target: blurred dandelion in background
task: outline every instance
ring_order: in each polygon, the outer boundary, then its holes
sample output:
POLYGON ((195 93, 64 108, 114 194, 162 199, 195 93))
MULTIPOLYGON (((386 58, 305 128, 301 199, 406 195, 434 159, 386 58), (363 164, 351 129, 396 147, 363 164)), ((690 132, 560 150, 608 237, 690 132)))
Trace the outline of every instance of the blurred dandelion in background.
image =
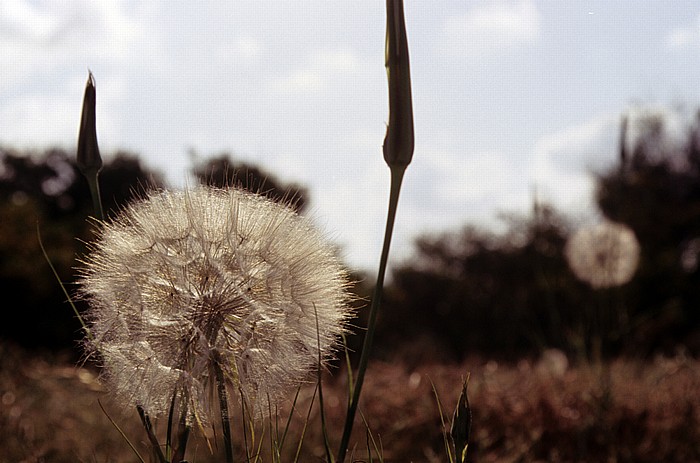
POLYGON ((295 213, 290 207, 241 190, 200 187, 188 191, 151 193, 145 199, 129 206, 116 219, 104 223, 81 268, 79 294, 89 302, 87 317, 89 333, 88 351, 101 359, 106 381, 123 406, 141 406, 153 417, 167 416, 175 396, 180 410, 186 410, 190 420, 206 423, 216 417, 219 405, 216 401, 217 371, 223 373, 228 391, 267 410, 318 367, 319 358, 329 360, 352 313, 349 306, 348 277, 333 248, 309 220, 295 213))
POLYGON ((596 225, 580 229, 567 242, 564 252, 569 265, 576 277, 586 282, 596 289, 613 287, 623 285, 631 280, 638 266, 640 251, 640 246, 634 232, 628 227, 622 224, 606 221, 596 225))

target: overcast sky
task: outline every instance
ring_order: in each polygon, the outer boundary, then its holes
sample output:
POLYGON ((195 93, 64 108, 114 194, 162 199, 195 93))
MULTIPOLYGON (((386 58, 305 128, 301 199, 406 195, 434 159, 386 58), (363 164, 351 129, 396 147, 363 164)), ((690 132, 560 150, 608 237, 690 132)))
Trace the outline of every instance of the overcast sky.
MULTIPOLYGON (((150 167, 163 171, 174 188, 187 185, 191 150, 205 156, 230 151, 243 161, 258 163, 284 180, 300 182, 311 190, 311 214, 342 249, 350 266, 375 272, 384 224, 390 174, 380 152, 388 114, 386 76, 383 65, 385 17, 383 1, 42 1, 2 0, 0 4, 0 144, 20 148, 75 147, 82 95, 89 68, 96 77, 98 101, 98 138, 104 155, 122 149, 137 152, 150 167)), ((534 193, 574 217, 593 217, 591 170, 600 170, 615 164, 620 115, 631 108, 679 109, 690 115, 700 106, 700 4, 695 1, 473 1, 405 0, 412 70, 416 137, 415 157, 405 176, 392 253, 394 264, 411 255, 413 237, 425 232, 454 230, 466 223, 497 226, 499 212, 527 212, 531 207, 534 193)))

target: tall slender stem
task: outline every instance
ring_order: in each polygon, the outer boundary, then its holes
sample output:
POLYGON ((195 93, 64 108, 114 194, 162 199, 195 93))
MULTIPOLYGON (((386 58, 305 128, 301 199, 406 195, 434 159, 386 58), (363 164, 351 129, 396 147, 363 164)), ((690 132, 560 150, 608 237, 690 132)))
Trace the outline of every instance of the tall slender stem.
POLYGON ((221 358, 217 351, 213 355, 213 365, 217 386, 221 416, 222 430, 226 455, 226 463, 233 463, 233 453, 230 420, 228 405, 228 395, 223 371, 221 368, 221 358))
POLYGON ((167 459, 163 453, 157 438, 155 435, 150 418, 145 410, 141 406, 137 406, 137 410, 139 415, 141 419, 154 452, 157 458, 159 463, 167 463, 167 459))
POLYGON ((399 166, 391 169, 391 188, 384 240, 376 283, 372 298, 367 331, 364 340, 355 383, 352 389, 352 394, 349 404, 337 460, 338 463, 342 463, 346 455, 360 396, 374 338, 377 316, 381 302, 385 275, 399 197, 400 190, 406 166, 399 166))
POLYGON ((95 211, 96 217, 99 221, 104 221, 105 217, 103 209, 100 191, 99 182, 99 172, 95 171, 94 173, 89 174, 85 174, 86 178, 88 182, 93 202, 93 210, 95 211))

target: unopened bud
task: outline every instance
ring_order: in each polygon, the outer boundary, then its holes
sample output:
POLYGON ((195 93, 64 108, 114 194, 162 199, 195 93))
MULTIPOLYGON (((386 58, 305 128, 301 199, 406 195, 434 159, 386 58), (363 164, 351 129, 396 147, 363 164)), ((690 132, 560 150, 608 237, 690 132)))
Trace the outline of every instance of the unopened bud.
POLYGON ((472 423, 472 413, 468 397, 468 388, 469 376, 468 374, 463 383, 461 393, 453 415, 451 431, 451 436, 455 447, 457 462, 464 463, 466 459, 472 423))
POLYGON ((102 167, 102 160, 99 151, 96 132, 96 92, 92 73, 90 72, 85 88, 78 142, 77 153, 77 165, 83 175, 95 175, 102 167))
POLYGON ((414 135, 411 84, 408 46, 402 0, 387 0, 387 24, 385 50, 385 63, 387 71, 389 90, 389 121, 383 147, 384 157, 390 168, 404 168, 411 162, 414 149, 414 135))

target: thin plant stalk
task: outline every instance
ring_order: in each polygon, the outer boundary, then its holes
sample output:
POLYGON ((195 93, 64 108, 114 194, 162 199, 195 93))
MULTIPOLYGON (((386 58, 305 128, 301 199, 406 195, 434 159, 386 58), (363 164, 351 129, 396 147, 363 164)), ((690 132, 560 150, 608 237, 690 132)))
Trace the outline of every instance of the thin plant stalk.
POLYGON ((168 416, 166 434, 166 457, 169 461, 173 461, 172 449, 171 440, 173 419, 175 406, 176 393, 174 393, 172 398, 169 412, 168 416))
POLYGON ((316 385, 309 406, 300 436, 297 445, 297 449, 292 463, 297 463, 299 458, 304 440, 310 419, 311 414, 317 393, 318 389, 318 385, 316 385))
POLYGON ((176 445, 174 446, 172 441, 173 433, 173 424, 177 393, 175 392, 172 398, 168 418, 166 434, 166 458, 168 462, 177 463, 184 460, 187 443, 191 427, 187 423, 187 409, 185 406, 180 412, 180 417, 178 422, 177 437, 176 445))
POLYGON ((243 447, 246 453, 246 461, 250 461, 250 450, 255 443, 255 433, 254 424, 248 427, 247 420, 247 406, 245 396, 242 389, 239 384, 239 390, 241 413, 241 426, 243 437, 243 447), (248 432, 250 429, 250 445, 248 442, 248 432))
POLYGON ((351 386, 351 395, 338 454, 337 463, 344 463, 366 372, 375 333, 377 316, 381 303, 385 275, 401 186, 405 171, 412 159, 414 148, 414 134, 411 85, 408 44, 403 8, 403 0, 386 0, 387 21, 385 49, 385 64, 387 73, 389 92, 389 121, 383 147, 384 158, 391 171, 390 195, 385 232, 376 283, 372 298, 367 330, 364 340, 354 386, 351 386))
POLYGON ((376 453, 380 463, 384 463, 384 456, 383 446, 381 441, 381 437, 379 437, 379 444, 376 439, 375 439, 368 422, 366 418, 362 412, 360 412, 360 416, 365 427, 366 431, 366 443, 368 454, 369 463, 373 462, 373 456, 372 452, 376 453))
POLYGON ((449 463, 455 463, 455 459, 453 455, 452 448, 448 435, 447 428, 444 414, 440 399, 435 385, 431 379, 430 381, 438 410, 442 428, 443 434, 443 438, 446 454, 447 454, 449 463))
POLYGON ((140 454, 134 445, 133 445, 124 432, 118 425, 111 417, 107 412, 104 407, 100 400, 97 400, 98 404, 102 411, 111 423, 124 439, 135 454, 138 459, 142 463, 146 463, 144 458, 140 454))
POLYGON ((400 191, 404 170, 392 169, 391 184, 391 190, 386 227, 384 240, 377 279, 372 298, 367 331, 363 344, 355 382, 352 388, 352 396, 349 403, 343 434, 341 440, 337 461, 342 463, 345 458, 364 380, 376 328, 376 320, 383 292, 383 285, 386 269, 400 191))
POLYGON ((226 463, 233 463, 233 452, 230 419, 228 407, 228 397, 224 375, 220 363, 221 360, 219 354, 215 352, 213 359, 213 365, 217 386, 217 390, 221 415, 221 420, 223 437, 226 456, 226 463))
POLYGON ((137 410, 141 419, 152 447, 153 447, 155 453, 159 463, 168 463, 168 462, 161 448, 158 440, 153 431, 153 427, 150 418, 143 408, 137 405, 137 410))
POLYGON ((41 251, 53 274, 60 286, 76 317, 80 323, 88 338, 91 340, 91 336, 90 331, 75 304, 72 297, 61 280, 59 275, 55 267, 49 257, 43 243, 40 230, 39 224, 37 221, 37 238, 41 251))
POLYGON ((302 387, 298 387, 296 391, 295 396, 292 403, 291 410, 287 419, 285 427, 281 438, 278 443, 280 450, 284 445, 290 426, 297 403, 300 393, 302 387))
POLYGON ((178 440, 177 447, 173 455, 172 463, 179 463, 184 460, 188 440, 191 428, 187 423, 186 411, 183 411, 180 418, 178 429, 178 440))
MULTIPOLYGON (((317 339, 319 349, 318 352, 317 375, 317 384, 319 399, 320 415, 324 446, 328 463, 334 463, 335 461, 331 452, 327 429, 327 425, 325 411, 325 406, 323 397, 322 376, 322 362, 320 344, 320 339, 318 317, 316 313, 316 323, 317 339)), ((313 310, 316 312, 315 305, 313 310)))

